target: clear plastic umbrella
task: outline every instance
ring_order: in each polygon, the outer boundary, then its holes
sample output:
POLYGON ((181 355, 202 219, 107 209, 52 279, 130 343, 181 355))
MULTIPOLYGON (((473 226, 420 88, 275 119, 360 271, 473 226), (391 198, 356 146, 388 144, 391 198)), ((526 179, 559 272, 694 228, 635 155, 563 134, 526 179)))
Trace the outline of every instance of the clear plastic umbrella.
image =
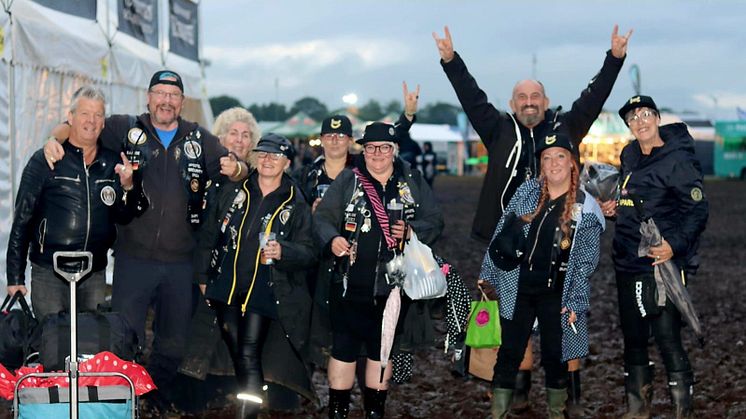
POLYGON ((401 296, 400 287, 396 286, 391 291, 387 299, 383 314, 381 329, 381 338, 380 359, 381 369, 380 382, 383 382, 384 371, 389 362, 397 325, 401 307, 401 296))

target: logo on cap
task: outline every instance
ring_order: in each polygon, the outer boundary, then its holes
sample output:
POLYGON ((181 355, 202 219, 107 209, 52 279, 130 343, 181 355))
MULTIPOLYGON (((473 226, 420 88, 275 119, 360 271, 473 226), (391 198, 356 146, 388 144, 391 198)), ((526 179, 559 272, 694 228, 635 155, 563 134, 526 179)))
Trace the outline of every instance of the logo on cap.
POLYGON ((393 136, 395 135, 395 131, 393 127, 392 127, 390 128, 389 129, 389 135, 393 136))
POLYGON ((637 97, 634 97, 629 100, 629 104, 637 103, 641 102, 641 97, 639 96, 635 96, 637 97))
POLYGON ((551 135, 553 136, 547 136, 545 139, 545 144, 550 145, 556 142, 557 138, 556 139, 556 135, 551 135))
POLYGON ((342 121, 340 120, 331 119, 330 123, 330 127, 333 129, 337 129, 341 127, 342 121))

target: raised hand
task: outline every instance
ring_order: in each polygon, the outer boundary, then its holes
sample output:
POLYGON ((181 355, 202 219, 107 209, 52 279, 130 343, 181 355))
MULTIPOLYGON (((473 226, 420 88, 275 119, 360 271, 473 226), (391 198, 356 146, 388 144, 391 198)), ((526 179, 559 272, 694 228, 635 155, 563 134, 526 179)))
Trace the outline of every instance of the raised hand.
POLYGON ((431 33, 434 39, 440 55, 443 61, 446 63, 450 62, 454 57, 454 51, 452 39, 448 26, 444 26, 444 38, 440 38, 436 32, 431 33))
POLYGON ((625 36, 620 36, 618 33, 618 25, 615 25, 612 32, 611 41, 611 51, 613 56, 620 59, 624 57, 627 51, 628 41, 633 32, 633 29, 630 29, 625 36))
POLYGON ((420 85, 418 83, 416 90, 413 92, 409 92, 408 89, 407 83, 403 81, 402 85, 404 101, 404 111, 406 116, 413 115, 417 112, 418 106, 418 102, 420 89, 420 85))
POLYGON ((115 173, 119 174, 120 183, 125 190, 130 190, 133 186, 133 169, 132 165, 126 156, 124 152, 121 152, 120 155, 123 163, 117 164, 115 167, 115 173))

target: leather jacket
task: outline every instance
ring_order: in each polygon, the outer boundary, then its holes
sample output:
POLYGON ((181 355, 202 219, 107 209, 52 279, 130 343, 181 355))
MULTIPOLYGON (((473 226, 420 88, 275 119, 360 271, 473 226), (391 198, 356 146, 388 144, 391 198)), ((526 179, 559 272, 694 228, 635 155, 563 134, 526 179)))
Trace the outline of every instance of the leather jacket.
POLYGON ((38 150, 31 158, 24 169, 16 200, 14 218, 10 234, 7 255, 7 285, 25 285, 26 256, 34 263, 49 269, 53 269, 53 254, 57 251, 91 251, 93 255, 93 273, 106 267, 108 250, 113 244, 117 235, 114 223, 126 224, 144 211, 149 205, 139 181, 135 180, 133 189, 125 193, 114 170, 117 163, 121 163, 119 155, 102 147, 100 142, 95 160, 86 169, 83 159, 83 151, 67 141, 62 145, 65 151, 64 158, 56 163, 54 171, 48 168, 42 150, 38 150))

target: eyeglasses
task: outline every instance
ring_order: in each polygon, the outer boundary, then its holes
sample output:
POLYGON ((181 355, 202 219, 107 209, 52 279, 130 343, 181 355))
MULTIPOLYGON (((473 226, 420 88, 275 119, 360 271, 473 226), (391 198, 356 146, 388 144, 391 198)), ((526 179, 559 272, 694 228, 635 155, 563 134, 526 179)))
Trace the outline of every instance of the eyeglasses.
POLYGON ((334 142, 343 142, 350 138, 348 135, 341 133, 332 133, 328 134, 325 134, 321 136, 321 140, 326 140, 334 142))
POLYGON ((165 99, 169 100, 174 99, 180 99, 184 96, 180 93, 172 93, 159 90, 151 90, 150 93, 151 93, 155 96, 160 99, 165 99))
POLYGON ((363 146, 365 153, 370 154, 375 154, 378 150, 382 154, 386 154, 390 153, 393 149, 393 145, 389 144, 375 145, 371 144, 367 144, 363 146))
POLYGON ((255 152, 258 159, 265 159, 269 158, 271 160, 276 161, 285 156, 283 153, 271 153, 264 151, 255 152))
POLYGON ((625 119, 628 126, 633 124, 633 122, 637 123, 644 122, 648 122, 652 117, 656 115, 654 111, 646 109, 641 112, 637 114, 628 115, 625 119))

